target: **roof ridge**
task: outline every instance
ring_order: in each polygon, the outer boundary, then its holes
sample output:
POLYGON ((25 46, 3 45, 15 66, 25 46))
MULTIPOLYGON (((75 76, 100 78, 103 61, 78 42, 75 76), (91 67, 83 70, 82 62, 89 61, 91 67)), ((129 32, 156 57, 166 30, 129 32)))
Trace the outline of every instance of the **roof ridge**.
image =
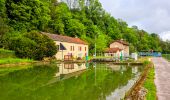
POLYGON ((125 45, 129 45, 129 43, 127 41, 123 40, 119 39, 121 40, 115 40, 111 43, 118 42, 125 45))
POLYGON ((53 34, 45 32, 40 32, 45 35, 46 35, 50 38, 57 41, 66 42, 72 43, 83 44, 87 45, 87 43, 79 38, 70 37, 65 35, 53 34))

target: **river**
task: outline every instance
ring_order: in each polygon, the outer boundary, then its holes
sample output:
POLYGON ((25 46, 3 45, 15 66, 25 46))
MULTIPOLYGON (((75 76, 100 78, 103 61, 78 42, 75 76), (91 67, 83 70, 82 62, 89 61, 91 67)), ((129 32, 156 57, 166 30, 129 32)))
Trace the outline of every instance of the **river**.
POLYGON ((0 67, 0 100, 118 100, 122 99, 127 91, 133 86, 135 82, 139 77, 144 68, 141 66, 131 66, 119 65, 115 65, 111 63, 77 63, 79 64, 73 63, 63 63, 59 64, 44 64, 32 65, 18 66, 10 68, 0 67))

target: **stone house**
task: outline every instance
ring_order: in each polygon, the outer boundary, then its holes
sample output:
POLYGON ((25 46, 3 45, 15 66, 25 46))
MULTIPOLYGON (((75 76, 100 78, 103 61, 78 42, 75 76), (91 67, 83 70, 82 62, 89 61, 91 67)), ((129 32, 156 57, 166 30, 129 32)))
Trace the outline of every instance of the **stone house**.
POLYGON ((126 41, 122 40, 117 40, 113 41, 110 45, 110 48, 107 48, 105 52, 105 56, 110 56, 119 57, 121 54, 122 52, 122 55, 126 57, 129 56, 129 45, 126 41))
POLYGON ((46 35, 53 40, 54 40, 55 43, 57 47, 58 51, 56 55, 55 56, 57 60, 71 60, 73 58, 78 59, 82 59, 82 58, 87 56, 88 54, 88 44, 82 40, 78 38, 75 38, 67 36, 60 35, 47 33, 43 32, 41 32, 42 34, 46 35))

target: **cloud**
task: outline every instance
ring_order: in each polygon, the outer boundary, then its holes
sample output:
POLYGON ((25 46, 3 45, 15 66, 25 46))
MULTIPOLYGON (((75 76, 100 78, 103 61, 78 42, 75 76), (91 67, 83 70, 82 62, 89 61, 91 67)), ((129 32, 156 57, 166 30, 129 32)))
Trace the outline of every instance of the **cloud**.
POLYGON ((130 25, 128 26, 136 25, 140 28, 141 28, 151 33, 155 33, 159 34, 162 38, 166 38, 164 37, 165 33, 166 33, 167 38, 170 39, 170 35, 169 37, 170 31, 170 1, 168 0, 100 0, 105 10, 112 14, 115 18, 120 18, 127 22, 130 25))
POLYGON ((164 41, 169 40, 170 40, 170 31, 166 31, 168 32, 161 32, 163 33, 159 34, 160 36, 164 41))

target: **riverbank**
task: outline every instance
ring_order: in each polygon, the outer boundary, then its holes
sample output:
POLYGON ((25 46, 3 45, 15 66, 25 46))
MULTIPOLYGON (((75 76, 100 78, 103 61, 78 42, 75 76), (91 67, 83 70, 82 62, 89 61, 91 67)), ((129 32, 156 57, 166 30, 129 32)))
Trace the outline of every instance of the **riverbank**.
POLYGON ((156 100, 156 87, 154 82, 155 76, 155 71, 154 67, 151 67, 145 81, 143 86, 144 86, 145 89, 147 89, 146 100, 156 100))
POLYGON ((150 60, 150 58, 146 57, 148 58, 143 58, 139 60, 143 61, 145 68, 138 81, 136 81, 136 83, 127 93, 125 97, 125 100, 139 100, 137 99, 141 100, 145 100, 143 99, 150 100, 156 100, 156 87, 154 83, 154 69, 153 64, 150 60))
POLYGON ((15 56, 15 52, 10 50, 0 49, 0 66, 3 65, 8 65, 21 64, 31 63, 36 62, 34 60, 30 59, 22 59, 15 56))
POLYGON ((30 63, 34 62, 34 61, 30 59, 26 59, 14 58, 1 58, 0 61, 0 65, 7 64, 15 64, 26 63, 30 63))

